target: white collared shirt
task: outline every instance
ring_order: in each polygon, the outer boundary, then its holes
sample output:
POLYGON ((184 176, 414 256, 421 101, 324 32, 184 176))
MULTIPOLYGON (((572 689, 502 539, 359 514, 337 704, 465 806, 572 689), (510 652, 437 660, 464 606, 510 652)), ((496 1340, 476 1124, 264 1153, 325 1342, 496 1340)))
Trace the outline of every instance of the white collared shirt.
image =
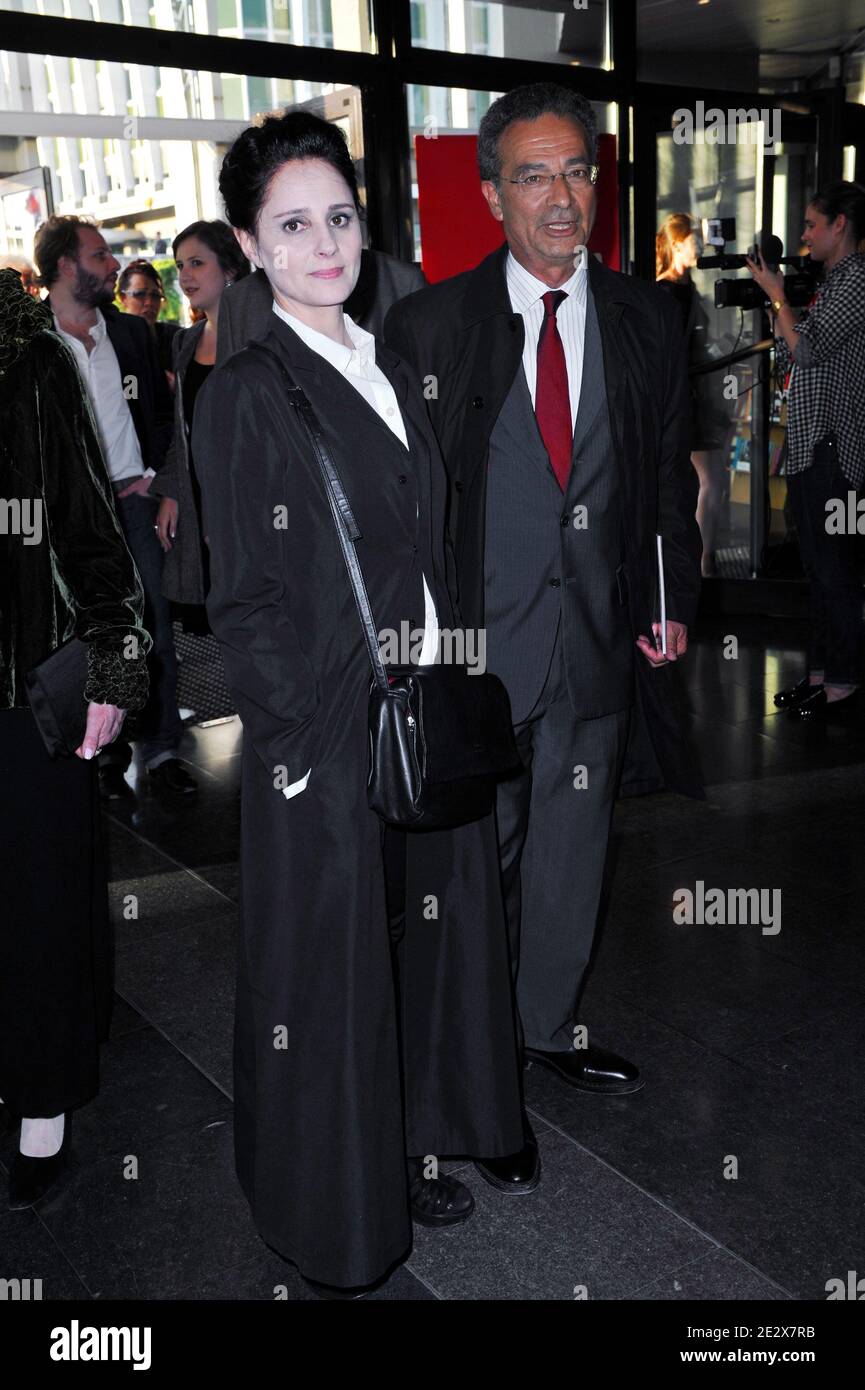
MULTIPOLYGON (((375 337, 355 323, 348 315, 343 314, 345 329, 354 346, 350 349, 305 324, 274 301, 273 310, 309 347, 330 362, 372 407, 404 445, 409 447, 404 423, 393 386, 377 364, 375 354, 375 337)), ((438 625, 435 604, 426 579, 422 573, 425 607, 424 638, 418 664, 433 664, 438 648, 438 625)), ((304 778, 283 790, 286 797, 291 797, 306 788, 311 770, 304 778)))
POLYGON ((89 332, 94 345, 89 354, 83 342, 64 330, 54 313, 55 329, 72 350, 95 415, 100 443, 111 480, 154 475, 154 469, 145 469, 138 437, 126 397, 118 359, 108 333, 105 318, 97 307, 96 322, 89 332))
MULTIPOLYGON (((584 349, 587 295, 587 249, 581 246, 576 269, 570 279, 560 287, 568 296, 558 307, 556 321, 564 351, 568 380, 572 431, 575 427, 580 396, 584 349)), ((544 317, 543 295, 551 288, 526 270, 509 251, 506 263, 507 287, 513 311, 522 316, 525 328, 523 366, 533 405, 536 399, 538 341, 544 317)))

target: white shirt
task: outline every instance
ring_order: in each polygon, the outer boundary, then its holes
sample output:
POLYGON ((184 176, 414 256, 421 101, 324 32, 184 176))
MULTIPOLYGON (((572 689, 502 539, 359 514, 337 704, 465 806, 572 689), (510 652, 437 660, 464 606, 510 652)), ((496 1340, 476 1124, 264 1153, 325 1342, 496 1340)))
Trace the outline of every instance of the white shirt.
MULTIPOLYGON (((560 287, 568 296, 560 303, 555 316, 564 351, 568 380, 572 430, 575 428, 580 396, 584 349, 587 294, 587 249, 581 246, 576 269, 570 279, 560 287)), ((512 309, 523 317, 525 329, 523 366, 533 405, 536 399, 538 341, 544 317, 543 297, 551 288, 535 277, 516 260, 510 251, 506 263, 506 279, 512 309)))
MULTIPOLYGON (((352 350, 310 327, 286 311, 274 301, 273 310, 309 347, 329 361, 364 398, 407 448, 408 440, 402 416, 393 386, 375 361, 375 336, 358 326, 348 315, 343 314, 345 330, 354 345, 352 350)), ((438 648, 438 622, 434 601, 425 577, 422 573, 425 609, 424 638, 418 664, 433 664, 438 648)), ((285 797, 292 797, 306 788, 311 769, 303 779, 283 789, 285 797)))
POLYGON ((117 355, 108 335, 105 319, 97 307, 95 325, 88 331, 94 344, 89 354, 83 342, 60 327, 56 312, 53 316, 56 330, 73 351, 94 412, 101 446, 111 480, 155 475, 153 469, 145 469, 138 438, 126 396, 117 355))

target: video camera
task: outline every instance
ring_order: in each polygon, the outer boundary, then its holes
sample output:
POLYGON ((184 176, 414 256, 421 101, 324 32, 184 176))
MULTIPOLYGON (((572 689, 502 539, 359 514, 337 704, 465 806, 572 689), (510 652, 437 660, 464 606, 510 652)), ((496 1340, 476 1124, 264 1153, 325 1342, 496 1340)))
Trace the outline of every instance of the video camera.
MULTIPOLYGON (((784 275, 784 297, 791 306, 798 307, 808 304, 813 294, 818 270, 809 257, 783 257, 783 242, 772 234, 762 234, 759 241, 759 251, 765 264, 774 271, 782 265, 792 267, 791 272, 784 275)), ((709 218, 702 221, 704 245, 717 248, 715 255, 698 257, 697 265, 700 269, 729 270, 747 268, 746 256, 741 254, 726 254, 723 249, 726 243, 736 239, 736 223, 734 218, 709 218)), ((762 308, 769 302, 762 288, 749 276, 748 278, 720 279, 715 282, 714 301, 716 307, 762 308)), ((758 243, 756 239, 748 253, 752 260, 758 250, 758 243)))

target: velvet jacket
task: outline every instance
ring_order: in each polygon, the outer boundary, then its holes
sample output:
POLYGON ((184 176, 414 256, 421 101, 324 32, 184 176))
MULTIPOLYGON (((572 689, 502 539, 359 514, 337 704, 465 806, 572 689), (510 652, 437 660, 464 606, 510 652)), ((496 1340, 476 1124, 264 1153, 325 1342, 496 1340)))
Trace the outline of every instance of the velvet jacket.
POLYGON ((50 311, 25 293, 18 272, 0 270, 0 709, 28 706, 23 676, 69 638, 77 636, 88 644, 88 675, 83 696, 88 700, 136 710, 146 702, 148 684, 145 658, 152 641, 142 625, 143 590, 119 524, 90 406, 72 352, 54 331, 50 311))

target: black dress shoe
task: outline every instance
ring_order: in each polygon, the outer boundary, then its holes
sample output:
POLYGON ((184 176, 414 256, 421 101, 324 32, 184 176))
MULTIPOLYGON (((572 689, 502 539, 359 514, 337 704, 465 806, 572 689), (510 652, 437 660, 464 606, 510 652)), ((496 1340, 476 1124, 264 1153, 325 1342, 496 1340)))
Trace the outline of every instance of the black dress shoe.
POLYGON ((500 1192, 515 1195, 523 1195, 533 1192, 539 1185, 541 1174, 541 1163, 536 1139, 527 1120, 524 1119, 525 1142, 520 1151, 504 1157, 476 1159, 474 1163, 475 1168, 486 1181, 500 1192))
POLYGON ((172 795, 181 796, 191 795, 198 791, 198 783, 186 770, 178 759, 172 758, 164 761, 152 769, 148 769, 148 778, 151 785, 172 795))
POLYGON ((842 699, 830 702, 827 698, 824 687, 820 686, 805 700, 787 710, 788 717, 806 723, 815 723, 845 719, 857 713, 860 706, 858 689, 842 699))
POLYGON ((21 1210, 32 1206, 46 1195, 67 1168, 71 1138, 72 1114, 66 1114, 63 1140, 57 1153, 49 1157, 39 1158, 16 1153, 10 1166, 8 1191, 9 1197, 9 1211, 21 1210))
POLYGON ((525 1048, 526 1056, 529 1061, 543 1065, 558 1073, 564 1080, 577 1089, 598 1094, 620 1095, 633 1093, 641 1089, 645 1083, 634 1065, 613 1053, 595 1046, 582 1049, 573 1049, 567 1052, 548 1052, 525 1048))
POLYGON ((114 801, 122 799, 130 799, 134 798, 134 792, 125 779, 125 769, 117 763, 99 763, 99 783, 101 798, 106 801, 114 801))
POLYGON ((809 676, 806 675, 794 686, 778 692, 774 695, 774 703, 777 708, 787 709, 795 706, 808 698, 811 693, 823 687, 819 685, 811 685, 809 676))
POLYGON ((434 1178, 424 1178, 422 1162, 409 1159, 409 1190, 412 1219, 423 1225, 435 1227, 454 1225, 466 1220, 474 1210, 474 1199, 469 1189, 455 1178, 442 1174, 434 1178))

